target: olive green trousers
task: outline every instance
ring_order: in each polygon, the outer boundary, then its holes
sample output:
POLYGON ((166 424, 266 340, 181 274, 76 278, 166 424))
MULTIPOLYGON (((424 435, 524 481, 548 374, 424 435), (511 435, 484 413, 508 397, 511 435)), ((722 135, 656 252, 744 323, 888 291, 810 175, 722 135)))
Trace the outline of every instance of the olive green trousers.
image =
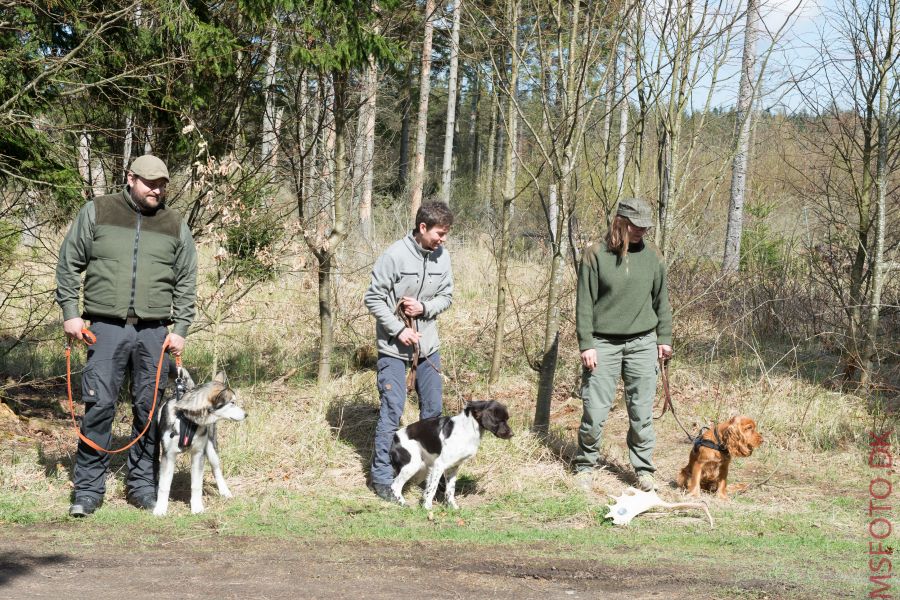
POLYGON ((655 472, 652 456, 656 438, 653 426, 652 410, 656 392, 658 369, 658 354, 656 333, 652 331, 633 338, 595 337, 594 341, 597 354, 597 365, 592 372, 584 368, 582 384, 583 414, 578 436, 578 451, 573 461, 575 472, 588 471, 597 465, 604 424, 615 398, 617 383, 621 375, 624 381, 625 401, 629 419, 629 431, 626 439, 631 463, 638 475, 655 472))

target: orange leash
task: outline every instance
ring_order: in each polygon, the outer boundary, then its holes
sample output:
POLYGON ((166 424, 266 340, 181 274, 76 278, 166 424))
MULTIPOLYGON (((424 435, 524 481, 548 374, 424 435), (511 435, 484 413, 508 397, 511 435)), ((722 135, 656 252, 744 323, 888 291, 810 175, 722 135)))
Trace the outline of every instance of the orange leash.
MULTIPOLYGON (((111 454, 119 453, 129 449, 143 437, 151 425, 156 405, 159 388, 159 382, 163 363, 168 344, 163 344, 158 364, 152 405, 144 428, 138 436, 125 446, 119 449, 111 450, 103 448, 82 434, 77 424, 75 413, 71 382, 71 344, 67 341, 65 349, 67 386, 69 405, 73 426, 80 440, 84 442, 96 451, 111 454)), ((86 345, 93 345, 96 341, 96 337, 89 329, 83 328, 82 333, 86 345)), ((181 360, 179 355, 176 359, 176 364, 180 367, 181 360)))

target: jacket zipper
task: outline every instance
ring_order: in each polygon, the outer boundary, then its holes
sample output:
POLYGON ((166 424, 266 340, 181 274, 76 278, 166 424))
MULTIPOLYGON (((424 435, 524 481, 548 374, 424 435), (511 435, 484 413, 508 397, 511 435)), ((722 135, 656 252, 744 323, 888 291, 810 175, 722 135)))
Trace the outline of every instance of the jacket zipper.
POLYGON ((138 252, 140 235, 142 220, 142 215, 139 211, 137 214, 137 223, 133 254, 131 285, 131 294, 129 308, 129 313, 134 307, 136 288, 136 276, 138 257, 138 252))

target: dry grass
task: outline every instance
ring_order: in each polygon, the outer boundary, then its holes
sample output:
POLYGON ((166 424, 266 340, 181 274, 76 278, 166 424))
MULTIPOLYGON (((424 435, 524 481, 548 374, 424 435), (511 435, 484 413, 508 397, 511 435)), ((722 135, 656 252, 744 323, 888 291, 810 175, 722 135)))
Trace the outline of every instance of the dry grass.
MULTIPOLYGON (((232 308, 217 340, 207 327, 191 335, 185 359, 198 381, 208 378, 213 342, 251 417, 244 424, 224 424, 219 430, 225 470, 236 494, 262 502, 280 490, 364 493, 378 403, 373 371, 358 362, 360 356, 371 355, 373 326, 361 303, 374 254, 344 255, 347 268, 336 283, 338 340, 332 382, 320 388, 310 381, 315 368, 318 333, 315 274, 299 248, 296 255, 285 259, 287 271, 278 281, 263 283, 232 308)), ((511 277, 517 315, 510 318, 502 380, 490 388, 486 381, 493 332, 494 264, 485 240, 450 245, 456 284, 453 308, 441 317, 446 411, 455 413, 466 399, 491 397, 509 405, 516 435, 509 443, 489 437, 477 457, 463 467, 462 504, 475 507, 530 490, 558 499, 574 493, 570 467, 582 405, 576 395, 580 373, 572 319, 562 322, 561 360, 552 410, 552 433, 544 439, 530 433, 537 377, 525 360, 541 341, 546 274, 537 262, 525 258, 511 265, 511 277)), ((802 489, 807 501, 825 500, 834 493, 852 494, 861 489, 852 478, 844 483, 833 473, 835 464, 850 466, 866 440, 868 416, 864 399, 830 390, 804 376, 801 368, 773 370, 761 367, 759 352, 701 355, 688 352, 672 366, 672 386, 677 412, 691 433, 710 422, 741 413, 755 417, 767 442, 753 457, 735 462, 732 479, 754 484, 742 498, 763 510, 774 495, 788 502, 793 490, 802 489)), ((36 452, 32 443, 13 444, 3 460, 1 484, 8 489, 26 491, 40 503, 50 506, 68 484, 73 444, 65 428, 50 438, 42 437, 42 449, 36 452)), ((610 414, 603 442, 606 463, 596 476, 596 494, 617 493, 633 481, 625 443, 627 417, 621 403, 610 414)), ((667 485, 686 461, 690 446, 670 415, 657 422, 658 441, 655 456, 663 496, 676 497, 681 493, 667 485)), ((121 496, 121 474, 117 469, 109 479, 111 495, 121 496)), ((417 405, 411 399, 403 416, 406 424, 417 419, 417 405)), ((202 280, 201 303, 212 297, 211 281, 202 280)), ((702 317, 687 313, 681 325, 704 322, 702 317)), ((572 315, 572 292, 566 294, 564 314, 572 315)), ((34 439, 33 432, 20 428, 20 440, 34 439)), ((696 333, 697 340, 713 329, 707 326, 696 333)), ((187 488, 186 475, 175 483, 187 488)))

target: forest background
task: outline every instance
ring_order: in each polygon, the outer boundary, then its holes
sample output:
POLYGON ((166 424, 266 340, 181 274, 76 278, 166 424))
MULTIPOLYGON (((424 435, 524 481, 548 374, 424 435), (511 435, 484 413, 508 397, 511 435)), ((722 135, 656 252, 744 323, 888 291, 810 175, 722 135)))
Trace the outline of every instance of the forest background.
MULTIPOLYGON (((652 236, 666 258, 675 320, 673 390, 689 429, 741 412, 756 417, 767 439, 752 505, 759 507, 785 472, 778 452, 802 453, 832 467, 800 470, 789 477, 829 480, 852 498, 865 492, 863 470, 841 484, 828 474, 835 465, 856 464, 872 430, 892 429, 900 396, 900 285, 898 247, 900 128, 900 18, 897 0, 807 2, 494 0, 394 0, 62 1, 3 0, 0 7, 0 369, 9 438, 39 449, 52 470, 9 466, 5 479, 44 498, 48 478, 65 481, 71 453, 62 398, 61 330, 52 274, 65 226, 87 199, 120 189, 129 161, 144 152, 161 156, 172 174, 167 201, 185 215, 202 253, 198 311, 185 361, 204 375, 225 367, 262 419, 233 434, 252 448, 232 468, 254 492, 260 462, 271 486, 312 486, 327 468, 350 487, 363 482, 376 404, 372 323, 361 302, 373 260, 388 243, 404 234, 423 199, 444 199, 457 215, 448 245, 458 283, 452 310, 441 317, 447 410, 472 397, 493 397, 507 402, 524 437, 509 454, 525 482, 554 472, 564 491, 580 411, 578 351, 574 336, 574 270, 585 247, 600 240, 620 197, 644 196, 657 211, 652 236), (287 444, 294 459, 278 460, 265 444, 287 444), (286 425, 299 420, 316 432, 306 438, 286 425)), ((32 504, 9 500, 6 519, 42 518, 32 504)), ((679 445, 669 449, 661 471, 671 478, 687 451, 679 445)), ((604 442, 614 466, 624 443, 610 434, 604 442)), ((470 493, 489 497, 499 489, 481 479, 470 493)), ((610 488, 629 478, 624 467, 602 484, 610 488)), ((680 432, 673 427, 661 436, 676 445, 680 432)), ((810 509, 834 488, 810 495, 810 509)), ((842 524, 828 535, 848 539, 842 524)))

